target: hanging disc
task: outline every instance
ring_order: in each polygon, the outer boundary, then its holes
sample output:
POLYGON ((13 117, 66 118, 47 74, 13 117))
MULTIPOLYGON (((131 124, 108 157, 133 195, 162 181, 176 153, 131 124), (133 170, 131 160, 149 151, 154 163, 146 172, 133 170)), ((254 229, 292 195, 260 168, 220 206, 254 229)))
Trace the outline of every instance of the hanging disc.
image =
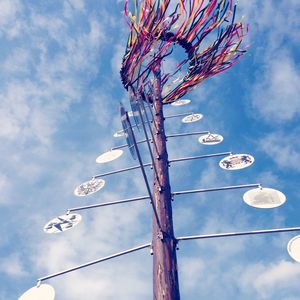
POLYGON ((244 154, 236 154, 234 155, 230 155, 224 158, 219 162, 219 166, 223 169, 228 170, 237 170, 245 168, 251 166, 254 162, 254 157, 250 156, 252 155, 244 154))
POLYGON ((277 190, 269 188, 256 188, 248 191, 243 195, 243 199, 245 203, 253 207, 260 208, 274 208, 280 206, 285 203, 286 199, 285 195, 281 192, 277 190))
POLYGON ((202 119, 204 117, 202 116, 204 115, 200 114, 196 113, 198 114, 192 114, 185 116, 182 120, 183 123, 189 123, 198 121, 202 119))
POLYGON ((81 184, 74 190, 74 194, 77 196, 81 196, 80 197, 89 195, 94 193, 98 191, 104 187, 105 183, 106 182, 102 179, 98 179, 94 178, 81 184))
POLYGON ((119 149, 114 149, 116 150, 111 150, 102 154, 103 155, 98 156, 96 160, 97 163, 104 163, 112 161, 118 158, 123 154, 123 150, 119 149))
POLYGON ((53 219, 47 223, 44 227, 44 232, 49 233, 57 233, 66 231, 72 228, 78 224, 81 220, 81 215, 77 214, 66 214, 62 215, 53 219))
POLYGON ((121 137, 125 136, 125 131, 123 130, 118 130, 120 131, 115 132, 113 136, 116 137, 121 137))
POLYGON ((300 263, 300 235, 298 235, 290 240, 287 246, 287 249, 290 256, 296 261, 300 263))
POLYGON ((54 288, 50 285, 46 284, 41 284, 40 286, 36 286, 31 288, 24 293, 19 299, 20 300, 54 300, 55 298, 55 292, 54 288))
POLYGON ((181 100, 177 100, 171 103, 172 106, 180 106, 188 104, 192 101, 188 99, 179 99, 181 100))
POLYGON ((223 136, 222 136, 218 134, 208 133, 210 134, 203 135, 198 139, 199 143, 203 144, 204 145, 215 145, 221 143, 223 140, 223 136))

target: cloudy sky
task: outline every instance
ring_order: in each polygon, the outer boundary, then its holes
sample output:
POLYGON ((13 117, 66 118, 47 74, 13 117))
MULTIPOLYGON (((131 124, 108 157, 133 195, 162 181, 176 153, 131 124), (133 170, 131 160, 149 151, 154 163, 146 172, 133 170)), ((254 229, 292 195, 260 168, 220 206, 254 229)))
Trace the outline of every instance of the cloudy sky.
MULTIPOLYGON (((149 242, 151 238, 151 209, 148 201, 90 210, 82 212, 82 221, 76 228, 62 234, 49 235, 43 232, 44 224, 72 207, 147 195, 139 170, 108 177, 104 189, 86 198, 75 197, 73 191, 77 185, 97 174, 136 164, 127 151, 120 159, 107 165, 96 165, 95 157, 124 141, 111 136, 121 127, 118 115, 118 102, 123 101, 128 107, 127 96, 119 78, 120 61, 124 51, 128 30, 122 15, 123 1, 59 0, 48 1, 0 0, 0 79, 0 153, 2 158, 0 168, 0 211, 2 223, 0 230, 0 300, 14 300, 35 284, 37 278, 123 250, 149 242)), ((187 96, 192 102, 188 107, 166 107, 165 114, 198 112, 205 116, 200 122, 184 125, 177 119, 168 120, 166 126, 167 133, 208 130, 222 134, 225 142, 213 147, 203 146, 197 142, 197 136, 169 142, 169 158, 229 151, 252 154, 256 160, 253 166, 244 170, 228 172, 219 168, 217 158, 173 165, 170 170, 173 191, 260 182, 263 186, 279 189, 287 195, 287 201, 282 207, 269 210, 261 210, 249 207, 242 200, 244 190, 176 197, 174 204, 174 223, 177 236, 220 232, 300 226, 299 214, 300 130, 300 73, 299 69, 300 5, 299 0, 239 0, 239 13, 249 25, 249 34, 245 43, 249 48, 247 54, 229 71, 208 80, 187 96)), ((287 255, 286 246, 293 233, 275 235, 181 242, 178 254, 180 284, 182 299, 244 299, 300 300, 299 282, 300 266, 287 255)), ((48 281, 55 288, 58 300, 71 300, 152 299, 152 262, 148 249, 48 281)))

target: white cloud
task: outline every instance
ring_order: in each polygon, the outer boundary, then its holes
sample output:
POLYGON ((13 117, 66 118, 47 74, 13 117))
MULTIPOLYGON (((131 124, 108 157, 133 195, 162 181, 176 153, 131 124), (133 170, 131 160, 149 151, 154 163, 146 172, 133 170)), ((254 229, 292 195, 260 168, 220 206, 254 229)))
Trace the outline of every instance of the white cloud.
POLYGON ((0 33, 6 34, 8 37, 12 38, 17 36, 20 30, 20 22, 17 18, 17 14, 21 9, 22 8, 20 2, 17 0, 1 0, 0 3, 0 33))
POLYGON ((260 299, 270 299, 279 295, 282 293, 284 296, 286 289, 294 289, 294 292, 299 291, 299 286, 297 278, 300 273, 300 268, 299 264, 294 263, 283 260, 269 265, 265 265, 261 263, 250 266, 244 269, 243 275, 239 278, 242 285, 245 289, 250 287, 255 289, 260 299))
POLYGON ((260 139, 259 143, 260 149, 266 153, 280 168, 289 169, 300 171, 300 156, 299 152, 300 144, 298 141, 298 130, 293 131, 288 134, 282 131, 276 131, 267 135, 260 139))
POLYGON ((3 273, 11 277, 16 278, 25 276, 27 273, 24 268, 22 261, 18 255, 16 254, 12 254, 8 256, 0 259, 0 273, 3 273))
POLYGON ((272 56, 269 56, 269 60, 263 69, 264 73, 257 76, 257 82, 252 91, 252 99, 254 107, 269 123, 279 123, 292 120, 299 115, 300 111, 300 100, 299 102, 300 88, 299 84, 300 76, 299 68, 291 56, 281 51, 272 56))

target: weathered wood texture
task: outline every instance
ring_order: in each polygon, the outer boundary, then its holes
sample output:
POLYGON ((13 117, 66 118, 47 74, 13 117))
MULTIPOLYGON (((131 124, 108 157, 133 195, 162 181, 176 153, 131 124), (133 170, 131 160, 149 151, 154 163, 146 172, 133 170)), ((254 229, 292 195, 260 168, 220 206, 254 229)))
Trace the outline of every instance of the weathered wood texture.
MULTIPOLYGON (((160 71, 155 72, 153 101, 154 117, 155 126, 153 128, 155 140, 159 154, 159 158, 154 160, 158 174, 158 179, 154 173, 153 195, 153 199, 161 225, 163 233, 161 233, 157 224, 155 216, 153 216, 153 235, 152 239, 153 255, 153 300, 179 300, 180 298, 178 279, 176 251, 176 243, 174 236, 171 199, 171 192, 169 178, 168 157, 164 127, 163 105, 161 99, 161 84, 160 71)), ((153 153, 156 154, 155 149, 153 149, 153 153)))

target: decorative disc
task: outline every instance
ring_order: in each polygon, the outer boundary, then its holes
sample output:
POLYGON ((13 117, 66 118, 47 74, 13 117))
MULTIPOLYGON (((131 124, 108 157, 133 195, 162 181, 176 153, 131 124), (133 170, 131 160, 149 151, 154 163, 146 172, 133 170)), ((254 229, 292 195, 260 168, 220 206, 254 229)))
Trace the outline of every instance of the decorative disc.
POLYGON ((44 232, 49 233, 57 233, 69 230, 70 229, 77 225, 81 220, 81 215, 77 214, 66 214, 62 215, 53 219, 47 223, 44 227, 44 232))
POLYGON ((113 136, 116 137, 121 137, 125 136, 125 131, 123 130, 118 130, 120 131, 115 132, 113 136))
POLYGON ((260 208, 274 208, 282 205, 286 200, 286 199, 285 195, 281 192, 277 190, 269 188, 256 188, 246 192, 243 196, 244 202, 253 207, 260 208))
POLYGON ((104 163, 112 161, 118 158, 123 154, 123 150, 119 149, 114 149, 116 150, 111 150, 102 154, 103 155, 98 156, 96 160, 97 163, 104 163))
POLYGON ((287 246, 287 249, 290 256, 296 261, 300 263, 300 235, 298 235, 290 240, 287 246))
POLYGON ((55 296, 55 292, 54 288, 50 285, 46 284, 41 284, 39 287, 35 286, 25 292, 19 299, 20 300, 54 300, 55 296))
POLYGON ((204 145, 215 145, 221 143, 223 140, 223 136, 222 136, 218 134, 209 133, 209 134, 204 135, 198 138, 200 139, 198 139, 199 143, 200 143, 204 145))
POLYGON ((106 182, 102 179, 98 179, 94 178, 81 184, 75 189, 74 194, 77 196, 86 196, 94 193, 98 191, 104 187, 105 183, 106 182))
POLYGON ((252 155, 244 154, 236 154, 234 155, 230 155, 224 158, 219 162, 219 166, 223 169, 228 170, 237 170, 245 168, 251 166, 254 162, 254 157, 250 156, 252 155))
POLYGON ((188 104, 192 101, 188 99, 179 99, 181 100, 177 100, 171 103, 172 106, 179 106, 188 104))
POLYGON ((182 120, 183 123, 189 123, 198 121, 202 119, 203 117, 203 115, 201 114, 193 114, 185 116, 182 120))

